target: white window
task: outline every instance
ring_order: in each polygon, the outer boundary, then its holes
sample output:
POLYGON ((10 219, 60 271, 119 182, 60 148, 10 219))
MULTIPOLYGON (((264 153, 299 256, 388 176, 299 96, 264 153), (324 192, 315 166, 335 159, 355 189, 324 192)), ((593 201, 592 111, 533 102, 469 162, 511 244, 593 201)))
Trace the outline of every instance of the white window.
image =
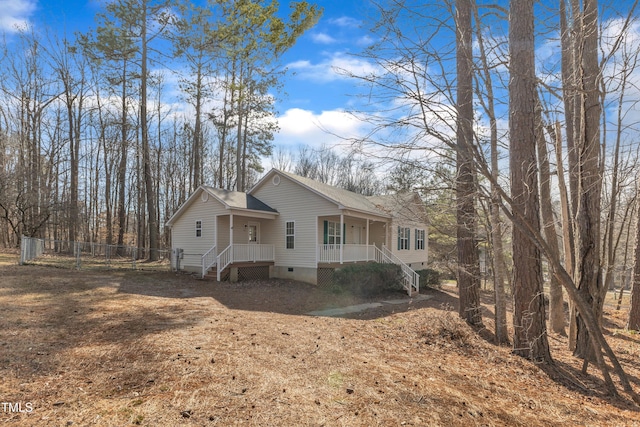
POLYGON ((425 230, 423 229, 416 229, 415 232, 415 250, 424 250, 425 248, 425 230))
POLYGON ((295 243, 295 222, 293 221, 287 221, 285 224, 285 245, 286 249, 294 249, 295 243))
POLYGON ((410 239, 410 228, 398 227, 398 250, 406 250, 410 249, 409 243, 410 239))
POLYGON ((195 223, 195 236, 197 237, 201 237, 202 235, 202 221, 200 220, 196 220, 195 223))
POLYGON ((324 223, 324 244, 338 244, 343 243, 342 239, 342 231, 340 227, 340 222, 326 221, 324 223))

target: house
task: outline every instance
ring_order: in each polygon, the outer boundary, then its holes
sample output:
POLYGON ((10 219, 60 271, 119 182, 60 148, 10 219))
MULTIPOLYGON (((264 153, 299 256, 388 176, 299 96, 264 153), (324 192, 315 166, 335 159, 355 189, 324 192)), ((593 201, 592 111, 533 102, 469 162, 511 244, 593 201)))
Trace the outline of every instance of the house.
POLYGON ((405 287, 409 293, 420 290, 417 270, 426 268, 428 256, 427 221, 424 205, 418 196, 412 193, 384 196, 367 197, 290 173, 272 169, 247 193, 230 191, 204 186, 199 187, 167 222, 171 232, 173 269, 196 272, 201 275, 214 275, 218 281, 228 275, 231 280, 253 277, 271 277, 293 279, 316 284, 323 283, 333 270, 349 263, 373 261, 398 264, 402 268, 405 287))

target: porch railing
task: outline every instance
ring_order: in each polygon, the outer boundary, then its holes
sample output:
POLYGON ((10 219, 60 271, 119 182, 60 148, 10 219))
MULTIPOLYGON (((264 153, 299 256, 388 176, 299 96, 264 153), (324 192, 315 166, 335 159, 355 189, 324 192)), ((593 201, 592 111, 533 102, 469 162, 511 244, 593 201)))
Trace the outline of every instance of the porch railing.
POLYGON ((233 245, 230 245, 222 251, 217 257, 217 279, 218 283, 221 279, 221 273, 227 266, 233 262, 233 256, 232 258, 233 252, 233 245))
POLYGON ((340 252, 342 246, 342 262, 369 261, 375 261, 375 245, 353 244, 323 244, 318 246, 317 258, 319 263, 337 263, 341 262, 340 252))
POLYGON ((266 244, 233 244, 233 262, 249 262, 270 261, 274 261, 274 245, 266 244))
POLYGON ((202 273, 202 279, 206 275, 209 269, 215 265, 216 265, 217 261, 216 245, 215 245, 206 252, 206 253, 202 255, 201 261, 202 273))
POLYGON ((376 255, 376 261, 384 263, 392 263, 400 266, 403 276, 403 284, 410 297, 413 291, 419 292, 419 274, 396 256, 384 245, 381 250, 376 247, 377 254, 376 255))
POLYGON ((380 249, 374 245, 340 244, 324 244, 318 246, 317 258, 319 263, 329 263, 374 261, 380 263, 387 263, 399 265, 401 269, 402 273, 403 286, 411 296, 414 291, 419 293, 419 275, 410 267, 384 246, 380 249), (342 261, 340 256, 342 246, 342 261))

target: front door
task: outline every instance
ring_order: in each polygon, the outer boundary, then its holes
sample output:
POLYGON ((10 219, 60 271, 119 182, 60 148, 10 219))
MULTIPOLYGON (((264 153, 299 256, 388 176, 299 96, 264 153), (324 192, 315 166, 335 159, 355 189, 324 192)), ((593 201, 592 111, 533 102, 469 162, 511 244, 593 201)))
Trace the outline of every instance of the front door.
POLYGON ((353 243, 356 244, 362 244, 362 228, 358 225, 357 225, 352 229, 353 231, 353 243))
POLYGON ((248 243, 251 244, 259 244, 260 227, 260 223, 258 222, 249 222, 248 225, 248 243))

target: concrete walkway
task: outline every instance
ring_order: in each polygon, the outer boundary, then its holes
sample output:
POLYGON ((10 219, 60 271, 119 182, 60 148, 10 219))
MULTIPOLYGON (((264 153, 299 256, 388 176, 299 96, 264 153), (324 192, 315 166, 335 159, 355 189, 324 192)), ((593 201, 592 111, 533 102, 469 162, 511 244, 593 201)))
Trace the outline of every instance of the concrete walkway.
POLYGON ((387 300, 379 302, 367 303, 349 306, 330 309, 314 311, 306 313, 307 315, 323 317, 338 317, 342 315, 364 311, 369 309, 381 307, 385 305, 394 305, 407 304, 413 302, 428 300, 432 297, 428 295, 418 294, 418 295, 401 299, 387 300))

